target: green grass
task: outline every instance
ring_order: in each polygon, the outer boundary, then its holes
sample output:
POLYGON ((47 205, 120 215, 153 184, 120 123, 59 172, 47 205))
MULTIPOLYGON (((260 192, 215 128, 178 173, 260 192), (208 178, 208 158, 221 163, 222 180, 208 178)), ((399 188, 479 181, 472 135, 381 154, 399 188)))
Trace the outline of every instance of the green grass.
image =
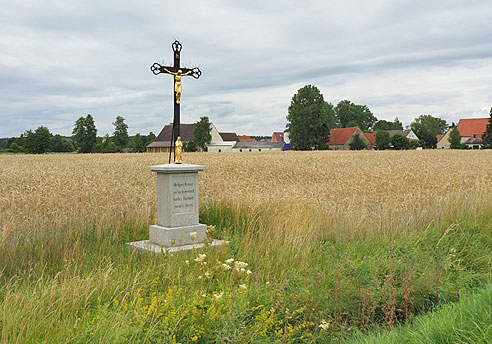
MULTIPOLYGON (((128 223, 99 234, 92 229, 29 244, 0 247, 0 342, 5 343, 118 343, 129 342, 272 343, 339 342, 356 332, 390 328, 407 323, 414 323, 416 333, 422 325, 422 336, 431 334, 431 323, 444 330, 452 327, 457 336, 473 330, 472 315, 464 312, 477 312, 474 317, 490 317, 483 294, 460 300, 460 296, 480 290, 492 279, 492 213, 464 214, 449 222, 431 225, 393 238, 344 241, 329 238, 316 242, 306 242, 298 246, 260 245, 257 234, 261 231, 260 216, 206 204, 200 211, 201 223, 217 224, 217 236, 230 241, 228 247, 206 251, 206 265, 194 261, 199 252, 186 253, 173 256, 143 254, 130 251, 124 243, 146 238, 149 230, 128 223), (252 274, 221 269, 228 258, 247 262, 252 274), (466 321, 458 322, 459 314, 452 318, 454 309, 439 306, 459 301, 466 321), (439 318, 440 312, 451 312, 446 316, 439 318), (322 322, 327 325, 326 330, 319 327, 322 322)), ((490 328, 479 326, 484 330, 472 333, 477 336, 489 336, 490 328)), ((401 332, 409 339, 414 332, 401 332)), ((490 298, 491 287, 487 287, 485 293, 490 298)))
POLYGON ((436 344, 443 343, 460 343, 487 344, 492 342, 492 285, 488 285, 482 290, 470 295, 464 296, 458 303, 443 306, 428 314, 417 317, 411 325, 404 326, 387 331, 382 331, 374 333, 368 335, 360 334, 346 343, 386 344, 421 343, 436 344))

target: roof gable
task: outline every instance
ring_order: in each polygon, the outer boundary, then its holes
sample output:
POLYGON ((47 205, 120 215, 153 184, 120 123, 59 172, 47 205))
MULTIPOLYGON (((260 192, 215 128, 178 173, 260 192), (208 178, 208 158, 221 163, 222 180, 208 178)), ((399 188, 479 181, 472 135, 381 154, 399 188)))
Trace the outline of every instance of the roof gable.
POLYGON ((331 129, 330 132, 330 138, 329 145, 342 145, 346 144, 349 139, 354 133, 358 128, 359 127, 351 127, 347 128, 343 128, 331 129))
POLYGON ((376 133, 364 133, 364 134, 370 142, 373 147, 377 146, 376 145, 376 133))
POLYGON ((284 132, 274 132, 272 136, 272 142, 284 142, 284 132))
POLYGON ((475 134, 481 135, 486 131, 486 127, 489 121, 489 118, 475 118, 471 119, 460 119, 457 128, 459 132, 461 137, 471 137, 475 134))
MULTIPOLYGON (((193 140, 194 138, 194 132, 195 124, 180 124, 180 132, 181 140, 184 142, 188 142, 193 140)), ((156 138, 154 142, 168 141, 169 142, 171 141, 172 131, 172 122, 168 125, 164 126, 164 127, 156 138)))

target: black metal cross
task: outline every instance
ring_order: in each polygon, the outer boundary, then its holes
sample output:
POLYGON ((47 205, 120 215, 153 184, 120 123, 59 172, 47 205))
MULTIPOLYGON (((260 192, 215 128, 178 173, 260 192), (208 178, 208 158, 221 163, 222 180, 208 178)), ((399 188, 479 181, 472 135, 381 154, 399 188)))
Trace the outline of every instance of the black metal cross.
POLYGON ((154 75, 157 75, 163 73, 174 75, 174 112, 173 127, 171 141, 171 151, 175 144, 175 140, 180 136, 180 110, 181 84, 181 77, 183 76, 190 75, 197 79, 201 76, 201 70, 197 67, 191 68, 186 68, 180 67, 180 53, 183 45, 177 40, 172 43, 172 47, 174 55, 174 66, 163 66, 158 63, 154 63, 150 68, 154 75))

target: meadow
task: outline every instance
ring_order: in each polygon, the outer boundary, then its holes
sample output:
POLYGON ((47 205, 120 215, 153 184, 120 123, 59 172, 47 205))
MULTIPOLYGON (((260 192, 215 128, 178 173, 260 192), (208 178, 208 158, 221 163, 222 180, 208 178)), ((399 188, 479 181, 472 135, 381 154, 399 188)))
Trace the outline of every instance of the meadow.
POLYGON ((185 153, 185 163, 205 164, 206 170, 199 175, 201 223, 216 226, 216 237, 230 241, 225 248, 172 256, 138 254, 128 249, 124 243, 148 238, 148 225, 156 222, 155 177, 147 167, 167 162, 166 154, 42 155, 0 155, 0 338, 3 343, 72 342, 198 342, 202 343, 339 342, 350 339, 353 334, 405 324, 443 304, 451 303, 486 286, 491 277, 492 243, 492 151, 428 151, 331 152, 185 153))

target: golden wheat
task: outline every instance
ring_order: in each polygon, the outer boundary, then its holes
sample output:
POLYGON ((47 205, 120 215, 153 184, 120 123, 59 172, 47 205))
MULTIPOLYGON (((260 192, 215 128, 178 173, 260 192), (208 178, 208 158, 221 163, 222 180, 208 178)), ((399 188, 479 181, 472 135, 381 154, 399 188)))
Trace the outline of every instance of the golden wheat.
MULTIPOLYGON (((291 242, 304 241, 329 236, 355 238, 376 233, 388 235, 424 226, 432 221, 440 221, 465 211, 492 210, 492 151, 467 151, 432 150, 428 151, 320 152, 198 153, 185 153, 185 162, 206 165, 206 170, 200 173, 200 206, 215 204, 257 216, 263 230, 259 232, 269 241, 288 237, 291 242)), ((0 235, 4 240, 11 236, 30 236, 48 231, 96 228, 100 234, 106 229, 128 222, 142 227, 156 221, 155 177, 147 166, 166 163, 167 154, 121 154, 87 155, 64 154, 60 155, 0 155, 0 235)))

